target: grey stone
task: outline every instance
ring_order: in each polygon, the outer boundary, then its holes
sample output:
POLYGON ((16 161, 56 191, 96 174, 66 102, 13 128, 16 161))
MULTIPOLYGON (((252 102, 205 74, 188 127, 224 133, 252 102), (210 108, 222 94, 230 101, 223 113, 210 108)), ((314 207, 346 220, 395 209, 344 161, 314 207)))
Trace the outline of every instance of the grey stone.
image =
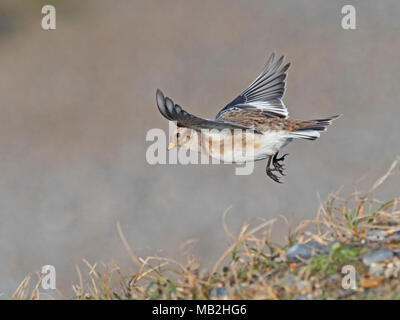
POLYGON ((286 250, 286 257, 289 262, 300 262, 300 261, 309 259, 312 255, 319 254, 325 254, 329 253, 330 250, 328 246, 323 245, 315 241, 308 241, 308 242, 300 244, 296 244, 286 250))
POLYGON ((327 254, 331 251, 330 250, 329 246, 323 245, 315 241, 309 241, 305 243, 305 245, 312 248, 314 254, 314 252, 317 254, 327 254))
POLYGON ((298 262, 302 260, 306 260, 310 258, 312 254, 312 250, 311 247, 307 246, 304 244, 296 244, 286 250, 286 257, 289 262, 298 262))
POLYGON ((383 274, 384 270, 384 266, 380 264, 374 263, 372 263, 369 268, 369 274, 372 276, 379 276, 383 274))
POLYGON ((368 229, 366 233, 367 237, 368 240, 375 241, 380 240, 384 240, 387 236, 382 229, 372 228, 374 229, 368 229))
POLYGON ((364 256, 362 260, 365 265, 370 266, 372 263, 377 262, 386 261, 384 260, 391 259, 393 256, 393 252, 387 249, 382 248, 377 250, 376 250, 369 253, 365 255, 364 256))

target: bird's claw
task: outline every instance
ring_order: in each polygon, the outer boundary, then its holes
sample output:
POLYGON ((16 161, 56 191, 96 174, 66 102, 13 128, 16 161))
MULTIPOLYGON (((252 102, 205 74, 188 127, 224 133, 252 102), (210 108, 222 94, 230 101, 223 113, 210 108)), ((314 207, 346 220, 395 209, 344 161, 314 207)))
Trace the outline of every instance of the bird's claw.
POLYGON ((267 168, 266 170, 266 174, 273 180, 278 183, 283 183, 281 182, 279 177, 273 173, 273 171, 277 171, 281 173, 282 174, 279 170, 275 169, 273 169, 267 168))
POLYGON ((284 169, 284 165, 279 163, 280 162, 284 161, 285 157, 289 154, 285 154, 279 158, 277 158, 278 153, 277 153, 273 156, 272 163, 273 165, 276 171, 278 171, 282 176, 286 176, 285 175, 283 171, 284 169))
POLYGON ((280 161, 284 161, 285 157, 289 155, 288 153, 286 154, 285 154, 279 158, 277 158, 278 154, 278 152, 273 156, 273 160, 272 158, 274 164, 277 163, 282 162, 280 161))
POLYGON ((278 165, 280 164, 276 165, 274 163, 274 166, 275 170, 279 172, 282 176, 285 176, 284 172, 283 169, 284 171, 284 166, 282 165, 278 165))

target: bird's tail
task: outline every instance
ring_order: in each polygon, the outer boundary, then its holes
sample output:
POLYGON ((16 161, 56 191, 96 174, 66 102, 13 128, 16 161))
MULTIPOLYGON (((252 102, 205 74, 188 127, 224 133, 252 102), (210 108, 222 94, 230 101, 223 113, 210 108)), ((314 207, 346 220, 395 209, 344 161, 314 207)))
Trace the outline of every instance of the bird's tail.
POLYGON ((294 131, 290 132, 289 137, 292 138, 300 138, 310 140, 316 140, 320 135, 320 131, 327 131, 327 126, 331 125, 334 120, 338 119, 341 115, 337 115, 328 118, 305 121, 300 122, 298 127, 294 131))

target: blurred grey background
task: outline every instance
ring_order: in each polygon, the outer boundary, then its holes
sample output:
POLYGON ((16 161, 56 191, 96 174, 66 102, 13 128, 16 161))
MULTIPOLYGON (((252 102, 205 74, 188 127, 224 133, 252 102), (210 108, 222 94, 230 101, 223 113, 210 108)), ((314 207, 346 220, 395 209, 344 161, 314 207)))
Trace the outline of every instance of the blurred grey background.
MULTIPOLYGON (((355 188, 366 192, 374 180, 384 173, 399 151, 399 98, 400 2, 396 1, 350 1, 357 9, 357 30, 341 29, 341 9, 348 1, 317 1, 215 0, 198 1, 176 0, 162 1, 94 0, 45 1, 3 0, 0 4, 0 218, 0 292, 7 298, 27 273, 37 271, 45 264, 55 265, 57 272, 57 286, 67 297, 71 295, 71 284, 78 281, 74 265, 78 265, 85 271, 82 259, 107 262, 113 257, 128 271, 134 270, 118 235, 116 224, 119 220, 130 245, 139 256, 156 255, 181 256, 181 244, 191 239, 198 241, 191 253, 199 257, 202 268, 209 265, 226 249, 227 239, 221 224, 222 213, 231 206, 227 219, 228 226, 235 232, 249 218, 258 217, 268 219, 283 214, 293 226, 302 219, 314 217, 318 206, 318 195, 323 199, 343 185, 345 194, 355 188), (299 141, 288 146, 287 171, 284 185, 276 184, 265 176, 265 163, 259 161, 252 176, 235 176, 234 165, 148 165, 145 158, 146 149, 151 143, 145 141, 146 131, 152 128, 168 128, 167 121, 157 111, 154 92, 158 87, 189 111, 199 116, 212 117, 248 85, 258 74, 272 51, 285 55, 292 64, 289 74, 285 102, 293 119, 309 119, 344 113, 317 142, 299 141), (52 31, 41 30, 41 6, 50 3, 57 8, 57 29, 52 31)), ((383 200, 398 196, 399 178, 393 177, 377 195, 383 200)), ((275 240, 284 241, 288 226, 281 220, 274 229, 275 240)))

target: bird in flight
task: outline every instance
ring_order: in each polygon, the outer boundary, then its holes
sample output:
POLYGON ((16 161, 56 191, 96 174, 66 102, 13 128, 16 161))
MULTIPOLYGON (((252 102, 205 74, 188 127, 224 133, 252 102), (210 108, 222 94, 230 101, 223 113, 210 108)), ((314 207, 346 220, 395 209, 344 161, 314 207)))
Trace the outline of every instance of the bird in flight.
POLYGON ((285 90, 285 82, 290 63, 283 65, 284 55, 275 61, 275 54, 272 53, 260 75, 236 98, 218 112, 215 119, 206 119, 195 116, 187 112, 157 89, 156 98, 158 108, 162 115, 169 120, 177 123, 177 130, 171 137, 168 150, 177 147, 203 153, 219 160, 231 159, 232 162, 241 163, 267 159, 266 174, 275 181, 281 183, 280 178, 275 173, 284 174, 284 167, 282 163, 288 154, 278 157, 278 152, 294 139, 301 139, 314 140, 320 137, 320 132, 325 131, 332 121, 340 117, 340 115, 333 116, 321 119, 303 121, 288 119, 288 111, 282 100, 285 90), (250 145, 252 152, 243 154, 242 150, 248 138, 253 139, 250 145), (227 133, 231 133, 233 137, 232 143, 224 143, 227 133))

